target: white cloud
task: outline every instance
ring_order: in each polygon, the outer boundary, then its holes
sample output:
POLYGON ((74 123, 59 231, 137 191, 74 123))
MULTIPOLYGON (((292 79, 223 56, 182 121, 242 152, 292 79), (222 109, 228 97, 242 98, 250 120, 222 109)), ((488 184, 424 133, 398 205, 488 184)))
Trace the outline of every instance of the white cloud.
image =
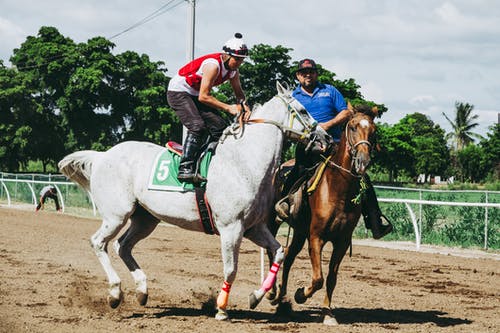
POLYGON ((431 95, 418 95, 420 96, 415 96, 410 99, 409 103, 414 106, 423 105, 428 105, 435 102, 435 98, 431 95))
POLYGON ((0 49, 0 59, 4 60, 4 66, 9 64, 8 60, 12 54, 12 50, 20 45, 25 39, 25 33, 23 29, 19 26, 15 24, 11 21, 0 16, 0 40, 2 40, 2 45, 3 45, 0 49))
MULTIPOLYGON (((500 42, 500 2, 493 0, 376 0, 352 0, 348 2, 289 0, 285 2, 257 0, 251 2, 198 0, 196 11, 196 32, 195 55, 220 50, 221 45, 237 31, 241 32, 250 46, 259 43, 284 46, 293 49, 292 60, 310 57, 337 74, 340 79, 354 78, 361 87, 361 92, 366 98, 386 105, 389 109, 381 121, 393 123, 409 113, 422 112, 443 127, 447 126, 441 112, 453 113, 455 100, 474 104, 484 133, 488 125, 497 121, 500 96, 500 42)), ((28 35, 35 35, 42 25, 54 26, 64 35, 80 43, 96 35, 109 37, 137 22, 165 4, 162 0, 139 2, 111 0, 106 1, 88 0, 79 2, 58 0, 33 1, 29 0, 3 1, 0 16, 0 57, 5 62, 28 35)), ((186 58, 187 6, 186 1, 180 1, 178 6, 155 19, 112 40, 118 46, 113 50, 117 53, 129 50, 147 54, 155 61, 164 60, 171 73, 183 64, 186 58)))

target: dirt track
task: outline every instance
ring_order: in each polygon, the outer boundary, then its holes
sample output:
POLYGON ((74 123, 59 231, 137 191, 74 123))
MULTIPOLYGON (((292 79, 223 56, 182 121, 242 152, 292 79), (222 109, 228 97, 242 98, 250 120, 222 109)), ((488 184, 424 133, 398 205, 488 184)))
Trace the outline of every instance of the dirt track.
MULTIPOLYGON (((212 304, 222 282, 218 237, 187 232, 173 227, 160 227, 147 239, 138 245, 134 253, 148 276, 150 295, 147 307, 141 307, 135 302, 133 281, 125 267, 113 253, 112 259, 122 279, 122 287, 125 292, 125 303, 115 311, 106 306, 107 284, 104 273, 87 240, 97 229, 100 222, 93 219, 84 219, 45 211, 38 213, 4 208, 0 208, 0 332, 211 332, 379 332, 500 332, 500 261, 491 259, 475 259, 361 246, 354 246, 352 258, 346 257, 342 265, 334 298, 336 308, 334 312, 341 325, 337 327, 325 327, 321 324, 319 307, 325 294, 323 289, 304 305, 292 304, 294 312, 286 316, 275 316, 275 310, 266 299, 254 310, 248 310, 247 295, 257 287, 260 280, 259 249, 245 239, 242 247, 238 276, 231 291, 229 314, 232 318, 231 322, 219 322, 213 319, 212 304)), ((309 281, 310 267, 306 253, 303 249, 291 273, 289 294, 293 295, 295 289, 309 281)), ((326 247, 327 257, 332 248, 326 247)))

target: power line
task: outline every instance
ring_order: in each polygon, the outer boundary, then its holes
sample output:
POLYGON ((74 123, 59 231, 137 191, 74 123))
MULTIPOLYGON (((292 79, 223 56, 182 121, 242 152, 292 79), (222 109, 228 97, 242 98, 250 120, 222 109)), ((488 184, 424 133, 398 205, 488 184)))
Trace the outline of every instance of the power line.
MULTIPOLYGON (((115 38, 148 22, 176 7, 186 0, 171 0, 165 4, 155 11, 129 27, 118 33, 108 38, 110 40, 115 38), (174 3, 171 7, 167 7, 173 3, 174 3), (177 3, 173 2, 178 1, 177 3)), ((51 62, 66 58, 66 55, 60 55, 62 56, 57 56, 47 59, 50 61, 48 62, 37 65, 33 65, 20 67, 15 66, 18 70, 22 70, 40 68, 49 65, 51 62)))
POLYGON ((176 4, 172 5, 171 7, 167 8, 170 4, 174 2, 176 0, 171 0, 166 4, 161 7, 157 10, 142 19, 136 23, 127 28, 120 32, 108 38, 110 40, 115 38, 133 29, 146 23, 163 14, 179 5, 186 0, 181 0, 176 4))

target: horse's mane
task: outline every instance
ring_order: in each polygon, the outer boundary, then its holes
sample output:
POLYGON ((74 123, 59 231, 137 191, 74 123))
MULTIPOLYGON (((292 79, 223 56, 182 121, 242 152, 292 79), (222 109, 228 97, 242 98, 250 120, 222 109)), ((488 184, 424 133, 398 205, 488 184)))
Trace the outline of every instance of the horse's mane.
POLYGON ((378 111, 376 107, 371 107, 370 105, 366 104, 362 104, 354 106, 354 108, 356 112, 364 114, 373 118, 374 118, 378 115, 378 111))
MULTIPOLYGON (((279 97, 290 103, 291 100, 293 100, 292 95, 292 90, 289 85, 289 84, 285 82, 283 83, 278 82, 280 81, 276 81, 277 95, 279 97)), ((252 108, 252 114, 263 107, 263 104, 259 103, 255 103, 252 108)), ((270 102, 271 100, 267 101, 270 102)))

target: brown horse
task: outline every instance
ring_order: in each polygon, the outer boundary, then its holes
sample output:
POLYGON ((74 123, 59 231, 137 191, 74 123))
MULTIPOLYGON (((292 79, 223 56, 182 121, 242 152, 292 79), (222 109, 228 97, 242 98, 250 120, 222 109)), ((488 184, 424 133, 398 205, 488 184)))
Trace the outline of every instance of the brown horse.
MULTIPOLYGON (((314 175, 307 183, 307 194, 304 194, 305 200, 296 214, 292 213, 287 222, 294 228, 292 241, 286 252, 283 269, 281 285, 275 295, 271 292, 268 296, 274 305, 280 303, 286 294, 287 282, 290 269, 296 256, 302 249, 307 238, 309 245, 309 253, 312 266, 312 279, 309 286, 297 289, 294 300, 298 303, 303 303, 322 287, 324 282, 321 264, 322 250, 326 243, 331 242, 333 247, 326 284, 326 295, 323 304, 324 323, 330 325, 338 324, 330 308, 333 291, 336 285, 339 266, 347 250, 351 244, 352 234, 357 224, 361 214, 360 195, 363 190, 362 178, 370 162, 370 154, 376 129, 373 119, 377 114, 377 108, 354 109, 353 115, 346 125, 339 145, 331 155, 323 157, 324 161, 317 167, 314 175)), ((279 227, 279 222, 271 221, 270 228, 275 235, 279 227)))

